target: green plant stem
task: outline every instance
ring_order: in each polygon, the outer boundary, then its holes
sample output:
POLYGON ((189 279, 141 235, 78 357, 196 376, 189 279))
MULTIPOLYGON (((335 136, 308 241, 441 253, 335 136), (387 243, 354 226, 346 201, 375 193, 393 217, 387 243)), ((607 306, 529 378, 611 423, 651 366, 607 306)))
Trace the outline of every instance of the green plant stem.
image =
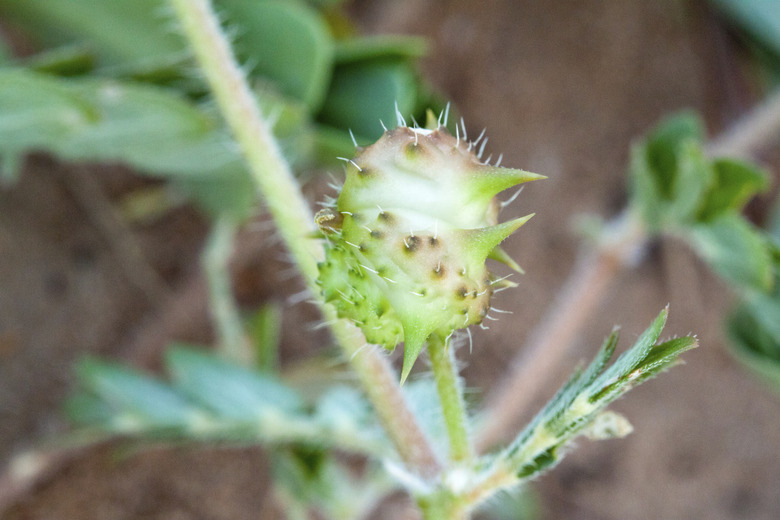
MULTIPOLYGON (((262 117, 210 4, 207 0, 169 0, 175 14, 213 93, 214 97, 244 156, 258 188, 290 253, 312 294, 320 294, 315 282, 318 275, 317 262, 324 255, 322 246, 310 237, 315 230, 313 216, 300 191, 299 187, 266 122, 262 117)), ((398 383, 398 378, 386 358, 373 348, 365 348, 365 338, 352 326, 337 318, 334 309, 320 301, 321 309, 345 355, 349 359, 392 442, 408 469, 422 476, 430 478, 438 474, 441 468, 433 450, 407 403, 398 383)))
POLYGON ((254 356, 243 328, 238 308, 233 295, 229 267, 229 262, 232 255, 237 226, 234 220, 222 217, 215 220, 201 259, 209 291, 209 305, 217 335, 219 348, 224 357, 246 366, 252 365, 254 356))
POLYGON ((428 350, 438 394, 448 435, 450 448, 450 460, 454 462, 462 462, 473 458, 473 450, 467 428, 468 419, 462 392, 462 386, 456 366, 454 348, 450 348, 442 338, 434 334, 428 342, 428 350))

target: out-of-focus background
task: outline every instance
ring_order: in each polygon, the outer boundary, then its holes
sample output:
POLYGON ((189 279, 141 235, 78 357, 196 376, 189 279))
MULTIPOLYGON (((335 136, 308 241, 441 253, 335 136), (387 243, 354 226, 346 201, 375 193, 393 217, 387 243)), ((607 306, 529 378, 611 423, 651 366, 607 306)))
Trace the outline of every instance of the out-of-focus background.
MULTIPOLYGON (((526 271, 517 289, 497 295, 497 306, 514 313, 474 334, 473 353, 461 352, 467 383, 476 394, 492 385, 534 324, 539 321, 570 271, 581 241, 574 230, 581 214, 614 215, 626 201, 626 163, 632 141, 673 110, 694 109, 702 114, 712 136, 724 130, 764 96, 764 84, 739 34, 707 2, 675 0, 565 1, 406 1, 353 1, 349 11, 364 32, 424 35, 432 44, 421 73, 457 107, 471 132, 488 128, 487 154, 504 154, 503 164, 545 174, 550 179, 528 185, 506 215, 537 214, 505 247, 526 271)), ((72 361, 86 352, 127 360, 139 366, 156 367, 161 346, 170 338, 206 342, 211 338, 198 262, 208 223, 192 206, 179 207, 153 222, 124 229, 108 229, 89 193, 97 187, 108 202, 149 181, 125 167, 66 163, 39 153, 28 158, 18 183, 0 190, 0 457, 35 444, 60 428, 59 407, 72 381, 72 361), (132 262, 136 255, 147 262, 143 268, 132 262)), ((634 391, 614 405, 636 428, 626 439, 594 443, 583 441, 557 468, 533 483, 542 519, 780 519, 780 397, 742 368, 726 350, 723 320, 733 300, 730 291, 683 245, 666 239, 654 245, 638 268, 623 273, 578 341, 579 348, 543 394, 546 400, 578 362, 590 357, 615 324, 622 325, 624 348, 667 303, 672 311, 665 335, 697 334, 702 347, 685 355, 686 364, 634 391)), ((266 456, 261 449, 205 449, 189 446, 132 451, 103 446, 70 456, 2 514, 7 519, 181 519, 282 518, 267 492, 266 456)), ((300 288, 268 227, 262 219, 242 233, 243 246, 234 270, 238 300, 247 308, 265 301, 286 302, 300 288)), ((284 314, 283 361, 290 362, 318 349, 326 336, 297 325, 316 321, 315 311, 305 303, 290 305, 284 314)), ((749 215, 759 223, 767 216, 772 194, 750 204, 749 215)), ((777 194, 780 147, 759 157, 770 169, 777 194)), ((389 504, 382 518, 393 518, 389 504)))

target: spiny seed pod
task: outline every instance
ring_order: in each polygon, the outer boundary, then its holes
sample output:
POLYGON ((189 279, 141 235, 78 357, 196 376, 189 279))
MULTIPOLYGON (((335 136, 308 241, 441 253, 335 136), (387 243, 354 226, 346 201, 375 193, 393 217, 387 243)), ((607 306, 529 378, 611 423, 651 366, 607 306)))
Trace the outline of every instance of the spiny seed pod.
POLYGON ((325 299, 335 305, 340 316, 351 319, 362 329, 368 341, 392 349, 403 340, 405 345, 402 381, 406 378, 425 343, 433 333, 447 339, 455 330, 482 322, 488 312, 494 283, 484 263, 488 257, 503 261, 515 269, 520 269, 498 245, 533 215, 497 224, 499 206, 494 196, 507 188, 543 177, 529 172, 492 166, 480 160, 473 150, 476 144, 451 135, 442 125, 434 130, 401 126, 387 132, 374 144, 358 151, 356 157, 348 162, 345 182, 334 206, 320 211, 315 220, 327 239, 326 260, 320 264, 319 284, 325 299))

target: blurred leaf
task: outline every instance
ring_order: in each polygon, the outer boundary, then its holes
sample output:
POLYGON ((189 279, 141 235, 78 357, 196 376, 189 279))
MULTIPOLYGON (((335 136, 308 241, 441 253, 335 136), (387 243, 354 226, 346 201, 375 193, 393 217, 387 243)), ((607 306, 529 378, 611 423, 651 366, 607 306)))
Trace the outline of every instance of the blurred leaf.
POLYGON ((711 220, 729 211, 741 211, 748 200, 757 194, 766 191, 769 185, 769 178, 767 172, 753 164, 735 159, 724 158, 713 161, 714 177, 708 192, 704 197, 702 206, 698 209, 698 220, 703 221, 711 220))
POLYGON ((186 202, 185 197, 176 193, 168 184, 155 184, 153 185, 146 185, 123 194, 119 199, 116 204, 122 219, 133 225, 147 225, 159 220, 175 208, 180 206, 186 202))
POLYGON ((728 330, 729 336, 732 341, 732 352, 737 358, 741 362, 761 378, 773 385, 774 389, 780 392, 780 332, 777 327, 780 322, 780 291, 773 298, 771 308, 744 305, 738 308, 730 317, 728 323, 728 330))
POLYGON ((317 401, 314 413, 315 420, 320 424, 325 425, 334 431, 362 431, 366 433, 372 432, 375 436, 383 436, 374 418, 372 409, 368 402, 358 390, 345 386, 333 386, 327 390, 323 394, 317 401))
POLYGON ((64 83, 49 81, 43 76, 20 70, 6 69, 0 71, 0 154, 15 153, 36 148, 52 148, 66 139, 76 125, 89 118, 92 108, 91 104, 74 93, 64 83))
POLYGON ((679 170, 678 166, 680 147, 687 143, 701 142, 704 137, 703 125, 698 115, 688 112, 684 112, 669 117, 661 122, 658 126, 647 138, 645 148, 645 157, 656 187, 663 198, 668 199, 672 198, 676 187, 679 170))
POLYGON ((305 4, 290 0, 219 0, 216 4, 226 19, 228 26, 234 25, 238 30, 233 42, 234 50, 241 61, 246 61, 251 68, 251 75, 273 79, 282 94, 304 101, 312 110, 318 108, 324 98, 330 78, 333 64, 333 44, 327 28, 318 13, 305 4))
POLYGON ((146 86, 139 86, 99 80, 65 80, 34 72, 17 69, 0 70, 0 152, 36 149, 49 149, 68 158, 103 158, 115 160, 126 160, 138 166, 154 169, 157 160, 185 148, 191 153, 199 145, 212 147, 211 153, 204 153, 190 164, 176 166, 176 173, 189 173, 188 166, 199 165, 202 171, 235 159, 235 154, 225 153, 224 146, 214 134, 216 123, 185 101, 167 91, 146 86))
POLYGON ((352 130, 357 137, 374 140, 381 136, 383 131, 380 121, 389 127, 394 127, 396 122, 396 102, 400 112, 407 116, 413 112, 416 106, 417 84, 415 74, 406 62, 395 61, 350 64, 337 67, 324 105, 319 115, 319 120, 332 126, 352 130))
POLYGON ((767 176, 761 169, 749 163, 724 158, 712 160, 705 157, 701 144, 703 129, 699 119, 689 114, 682 114, 664 121, 633 149, 630 171, 631 183, 631 207, 640 213, 648 230, 652 233, 669 233, 689 240, 694 251, 709 263, 718 274, 739 287, 766 291, 772 287, 772 251, 768 242, 739 212, 752 196, 767 188, 767 176))
POLYGON ((338 41, 335 50, 335 62, 340 65, 360 61, 373 61, 385 59, 414 59, 422 57, 427 53, 427 40, 421 37, 394 35, 373 35, 364 37, 356 37, 338 41))
MULTIPOLYGON (((345 131, 335 127, 326 125, 317 125, 314 135, 315 140, 314 151, 318 163, 327 166, 333 166, 344 163, 336 158, 340 157, 352 157, 355 153, 355 146, 348 131, 345 131)), ((371 140, 360 140, 358 144, 365 143, 370 144, 371 140)))
POLYGON ((301 413, 303 406, 302 400, 293 390, 270 377, 223 360, 212 354, 180 346, 169 349, 166 354, 166 364, 176 385, 192 399, 206 406, 222 417, 240 420, 262 419, 269 414, 287 415, 301 413))
POLYGON ((771 337, 774 342, 775 346, 773 351, 765 351, 769 355, 773 355, 779 363, 780 361, 780 283, 776 283, 773 294, 767 294, 761 293, 753 294, 747 298, 744 307, 756 323, 759 329, 763 330, 771 337))
POLYGON ((421 427, 429 439, 437 439, 434 447, 440 457, 446 457, 449 449, 448 435, 444 418, 434 380, 429 377, 426 377, 406 382, 402 388, 414 415, 418 420, 421 427))
POLYGON ((294 389, 266 373, 251 370, 229 362, 210 352, 182 346, 167 350, 166 365, 171 375, 171 383, 161 382, 132 369, 88 359, 81 362, 78 368, 80 388, 67 403, 66 408, 72 420, 96 432, 129 435, 142 439, 187 439, 205 441, 249 442, 304 446, 315 451, 330 448, 347 452, 388 456, 390 451, 388 442, 372 413, 372 409, 359 392, 347 387, 336 387, 318 397, 311 411, 294 389))
POLYGON ((748 32, 765 46, 772 50, 776 55, 780 55, 780 5, 777 0, 709 0, 738 25, 748 32))
POLYGON ((706 159, 700 143, 692 141, 687 141, 680 144, 677 151, 678 158, 676 175, 672 184, 672 192, 667 204, 666 214, 665 218, 671 223, 679 224, 692 222, 695 218, 697 208, 700 206, 705 193, 713 182, 714 172, 710 161, 706 159))
POLYGON ((309 518, 308 511, 316 511, 317 517, 326 520, 359 520, 368 518, 378 503, 394 490, 395 484, 388 479, 386 472, 376 465, 370 465, 362 471, 358 472, 333 456, 320 450, 302 449, 276 450, 272 455, 272 471, 276 488, 275 493, 286 513, 301 511, 301 518, 309 518))
POLYGON ((769 220, 767 224, 767 228, 769 235, 777 246, 780 247, 780 198, 776 203, 774 209, 770 215, 769 220))
POLYGON ((165 15, 165 0, 33 0, 3 0, 0 4, 0 14, 12 23, 19 26, 45 46, 50 47, 72 44, 86 45, 97 55, 100 65, 130 64, 147 68, 169 65, 171 61, 180 60, 186 48, 183 40, 177 32, 170 30, 170 19, 165 15))
POLYGON ((35 71, 63 76, 82 75, 92 70, 95 65, 95 58, 94 54, 88 47, 81 45, 69 45, 60 47, 34 55, 24 60, 21 64, 35 71))
POLYGON ((701 257, 721 276, 740 287, 745 287, 764 292, 772 287, 773 276, 773 266, 768 242, 761 233, 748 222, 737 214, 727 214, 708 222, 695 225, 687 231, 693 243, 693 249, 701 257))
MULTIPOLYGON (((214 214, 227 213, 239 218, 247 217, 256 202, 255 189, 237 148, 218 117, 171 91, 160 87, 109 80, 82 78, 65 79, 21 69, 2 69, 0 73, 0 155, 10 158, 31 150, 46 150, 67 159, 120 161, 152 174, 175 178, 178 185, 194 196, 204 208, 214 214)), ((313 143, 307 135, 308 115, 302 106, 292 103, 266 89, 258 91, 261 109, 275 117, 274 131, 282 149, 293 163, 306 160, 313 143)))
POLYGON ((743 291, 741 302, 729 318, 727 328, 731 342, 731 352, 745 365, 761 378, 773 385, 776 391, 780 391, 780 203, 777 203, 769 218, 765 238, 771 246, 774 271, 774 286, 772 292, 743 291))
MULTIPOLYGON (((125 413, 119 414, 112 419, 112 427, 121 431, 128 429, 133 430, 136 426, 136 421, 155 427, 178 427, 186 423, 192 416, 193 410, 182 396, 162 383, 140 373, 118 365, 101 362, 94 359, 88 358, 81 361, 77 367, 78 376, 81 382, 90 393, 99 397, 106 404, 125 413)), ((88 402, 82 399, 81 408, 82 418, 91 416, 105 418, 105 407, 99 409, 97 401, 88 402), (86 408, 87 404, 91 405, 92 409, 86 408)))
POLYGON ((106 401, 97 395, 84 391, 80 391, 67 398, 64 407, 65 414, 76 424, 89 426, 100 425, 104 427, 110 427, 111 422, 116 414, 116 409, 108 404, 106 401))
POLYGON ((7 43, 3 37, 2 33, 0 33, 0 67, 2 67, 11 64, 13 60, 13 56, 11 51, 7 43))
POLYGON ((257 194, 254 182, 241 163, 236 162, 232 167, 230 165, 220 170, 216 170, 199 175, 173 177, 170 181, 173 187, 181 190, 194 200, 198 206, 213 217, 220 215, 228 216, 239 222, 249 217, 257 202, 257 194))
POLYGON ((700 146, 703 134, 703 127, 699 118, 692 113, 682 113, 664 120, 642 141, 633 147, 629 172, 631 184, 631 205, 639 210, 649 229, 657 231, 678 224, 689 217, 699 202, 699 198, 711 180, 711 172, 703 156, 700 146))
POLYGON ((510 492, 503 492, 495 495, 479 509, 480 517, 488 518, 492 520, 533 520, 539 518, 541 507, 538 498, 530 485, 510 492))

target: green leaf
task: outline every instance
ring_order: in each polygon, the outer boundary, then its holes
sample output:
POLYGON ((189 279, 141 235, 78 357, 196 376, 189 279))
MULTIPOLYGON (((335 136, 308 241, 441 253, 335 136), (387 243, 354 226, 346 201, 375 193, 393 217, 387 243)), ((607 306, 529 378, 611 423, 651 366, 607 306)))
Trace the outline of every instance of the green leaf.
POLYGON ((192 399, 206 406, 220 417, 242 421, 261 420, 274 415, 296 415, 302 411, 303 403, 300 397, 290 388, 285 386, 268 375, 258 373, 223 360, 213 354, 183 346, 178 346, 168 350, 166 354, 166 364, 176 387, 192 399))
MULTIPOLYGON (((623 382, 623 378, 638 368, 651 353, 665 325, 668 315, 668 308, 663 310, 637 340, 633 347, 620 356, 613 365, 600 374, 598 380, 607 381, 610 385, 615 384, 618 390, 623 382)), ((595 383, 597 378, 593 378, 594 384, 600 393, 591 395, 590 400, 594 401, 605 398, 602 394, 606 388, 598 388, 604 385, 595 383)), ((601 366, 605 364, 606 360, 599 360, 593 361, 601 366)))
MULTIPOLYGON (((493 458, 488 458, 485 473, 512 471, 520 482, 534 477, 555 465, 560 459, 567 444, 579 435, 594 432, 587 429, 600 416, 605 407, 637 385, 660 373, 676 363, 681 353, 696 346, 696 339, 692 337, 677 338, 663 343, 657 343, 669 312, 665 308, 631 348, 610 366, 605 367, 614 350, 617 339, 615 332, 605 341, 597 356, 587 369, 575 373, 508 448, 493 458)), ((623 420, 614 433, 625 433, 631 429, 623 420)))
POLYGON ((353 388, 345 386, 335 386, 328 389, 317 401, 314 414, 314 420, 320 425, 332 431, 360 431, 364 434, 372 433, 377 436, 382 436, 382 432, 374 416, 370 405, 359 391, 353 388))
POLYGON ((411 60, 422 57, 427 53, 427 42, 424 38, 404 35, 374 35, 363 37, 356 37, 338 41, 335 48, 335 62, 340 65, 361 61, 372 61, 386 59, 407 59, 411 60))
POLYGON ((414 415, 429 439, 436 439, 435 448, 438 454, 443 457, 447 456, 449 448, 448 436, 444 416, 440 404, 435 382, 431 377, 407 381, 402 388, 414 415))
POLYGON ((105 428, 110 428, 113 419, 117 413, 117 410, 100 397, 92 393, 85 391, 79 391, 68 397, 64 405, 64 411, 69 420, 81 426, 92 427, 99 426, 105 428))
POLYGON ((13 57, 7 43, 0 33, 0 67, 2 67, 11 64, 13 60, 13 57))
POLYGON ((694 221, 698 209, 702 203, 702 199, 712 183, 715 175, 711 164, 704 154, 701 143, 692 141, 687 141, 680 144, 677 151, 678 160, 676 176, 673 183, 671 196, 668 200, 665 219, 672 223, 683 225, 694 221))
POLYGON ((200 207, 212 216, 224 215, 232 218, 239 222, 250 216, 257 200, 255 184, 251 177, 241 164, 237 163, 231 166, 197 175, 179 176, 171 178, 172 185, 176 188, 180 189, 197 202, 200 207))
POLYGON ((699 203, 699 198, 711 181, 712 173, 703 155, 700 144, 704 134, 703 126, 699 118, 690 113, 683 113, 662 121, 644 140, 633 147, 629 169, 631 188, 631 205, 639 210, 649 229, 656 231, 675 226, 689 219, 699 203))
POLYGON ((780 9, 776 0, 709 0, 723 12, 763 44, 772 50, 776 55, 780 55, 780 9))
POLYGON ((314 412, 309 412, 296 392, 271 376, 229 363, 210 353, 187 347, 179 346, 169 350, 165 359, 172 374, 172 383, 160 382, 131 369, 90 359, 80 362, 78 371, 81 387, 65 405, 72 420, 96 433, 132 435, 141 439, 188 439, 202 441, 224 441, 244 444, 248 442, 311 447, 318 449, 332 448, 347 452, 385 456, 389 454, 388 443, 371 412, 370 406, 354 389, 338 387, 324 394, 316 404, 314 412))
POLYGON ((763 169, 751 163, 734 159, 723 158, 713 161, 714 173, 713 181, 703 199, 702 204, 698 211, 697 220, 702 221, 709 221, 729 211, 740 212, 749 199, 757 194, 766 191, 769 185, 768 173, 763 169))
MULTIPOLYGON (((114 428, 120 431, 133 430, 139 427, 169 428, 182 426, 192 417, 194 410, 182 396, 164 384, 139 372, 118 365, 101 362, 87 357, 77 365, 77 375, 84 388, 121 413, 112 420, 114 428)), ((98 412, 93 403, 91 413, 103 415, 106 409, 98 412)))
POLYGON ((319 117, 321 122, 340 128, 350 129, 360 138, 374 140, 381 136, 383 131, 380 121, 389 127, 395 126, 396 118, 396 102, 400 112, 407 115, 414 112, 417 92, 417 82, 414 72, 405 61, 383 61, 351 64, 337 67, 326 99, 319 117))
POLYGON ((102 65, 130 64, 147 68, 166 65, 173 59, 180 59, 186 48, 183 40, 176 31, 169 30, 170 20, 165 14, 165 0, 63 0, 3 0, 0 4, 0 12, 5 19, 18 26, 45 46, 54 47, 71 44, 86 45, 93 51, 102 65))
POLYGON ((668 199, 672 197, 676 186, 679 167, 679 155, 680 147, 686 144, 701 142, 704 137, 703 124, 698 116, 692 113, 686 112, 669 117, 662 121, 654 131, 648 136, 645 147, 646 160, 659 191, 664 198, 668 199))
POLYGON ((228 27, 233 26, 238 30, 233 43, 234 50, 241 61, 246 61, 251 67, 251 76, 271 79, 283 94, 303 101, 313 110, 320 106, 326 93, 333 66, 333 43, 327 28, 319 14, 303 3, 287 0, 219 0, 216 4, 226 19, 228 27))
POLYGON ((780 323, 780 290, 772 302, 772 309, 742 305, 730 316, 727 326, 728 333, 731 340, 731 351, 737 359, 761 378, 773 386, 776 390, 780 392, 780 333, 778 323, 780 323))
MULTIPOLYGON (((1 69, 0 74, 0 157, 13 158, 31 150, 45 150, 73 160, 103 160, 124 162, 145 172, 177 179, 178 185, 194 196, 207 211, 216 214, 229 214, 238 219, 245 218, 254 206, 256 199, 255 189, 237 148, 217 117, 170 90, 154 86, 109 80, 82 78, 64 79, 24 69, 1 69)), ((289 160, 305 161, 312 146, 307 135, 308 116, 304 108, 266 90, 259 91, 261 109, 277 116, 274 132, 289 160)))
MULTIPOLYGON (((335 166, 343 163, 336 158, 341 157, 352 157, 355 153, 355 146, 348 131, 330 126, 321 124, 316 127, 314 135, 314 152, 317 162, 322 165, 328 165, 335 166)), ((367 146, 373 142, 367 139, 357 141, 360 146, 367 146)))
POLYGON ((21 64, 30 69, 35 71, 62 76, 72 76, 86 74, 94 68, 95 64, 95 57, 93 52, 88 47, 81 45, 68 45, 39 53, 24 60, 21 64))
POLYGON ((495 495, 477 510, 481 517, 488 518, 492 520, 536 520, 541 518, 540 512, 541 508, 540 500, 532 486, 526 486, 516 490, 495 495))
POLYGON ((48 149, 67 158, 124 160, 141 168, 164 170, 169 169, 179 173, 192 173, 189 168, 204 172, 235 160, 236 154, 227 150, 224 140, 216 131, 217 123, 182 98, 162 89, 103 80, 72 79, 66 80, 19 69, 0 70, 0 153, 25 151, 31 149, 48 149), (186 157, 185 151, 191 155, 200 148, 208 148, 183 165, 171 160, 171 155, 186 157))
POLYGON ((767 228, 769 235, 775 244, 780 248, 780 199, 778 199, 772 212, 770 216, 767 224, 767 228))
POLYGON ((693 250, 709 264, 721 276, 737 286, 765 292, 772 287, 773 275, 773 267, 769 244, 761 232, 737 214, 726 214, 711 221, 693 226, 687 232, 694 244, 693 250))
POLYGON ((80 96, 62 82, 49 80, 43 75, 12 69, 0 70, 0 154, 17 153, 30 149, 59 147, 75 129, 91 120, 94 112, 92 103, 80 96))

